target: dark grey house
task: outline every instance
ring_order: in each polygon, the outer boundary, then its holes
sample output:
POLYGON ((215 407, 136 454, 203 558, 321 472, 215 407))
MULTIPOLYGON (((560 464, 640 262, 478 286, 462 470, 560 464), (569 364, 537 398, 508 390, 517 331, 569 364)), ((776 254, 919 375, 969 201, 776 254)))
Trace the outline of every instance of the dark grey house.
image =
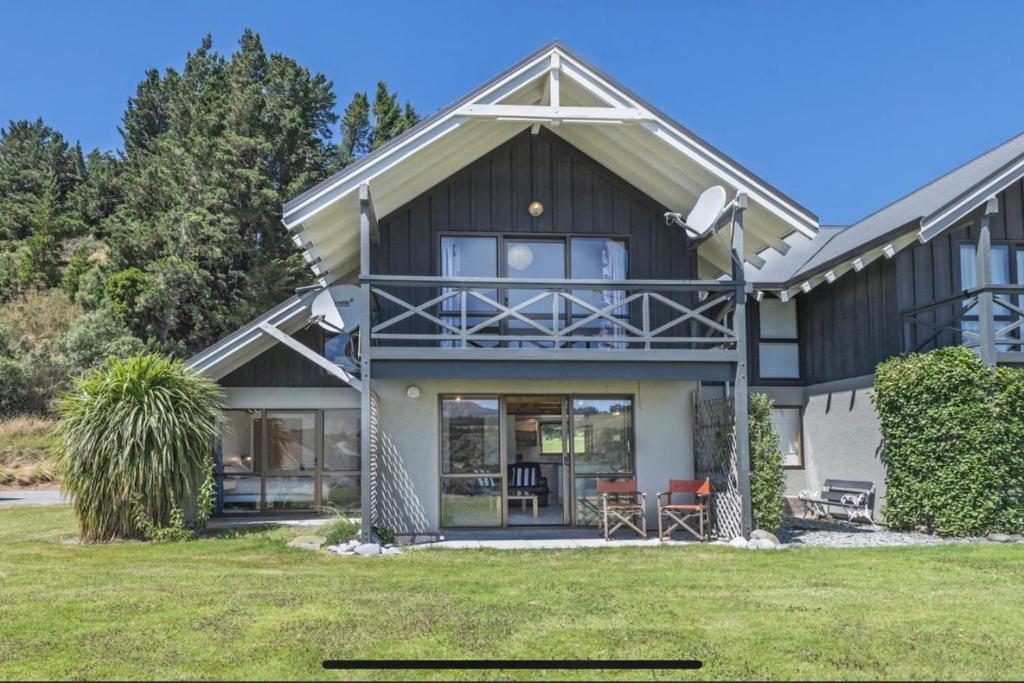
POLYGON ((1015 283, 1024 282, 1021 176, 1024 138, 1016 138, 850 227, 818 226, 817 216, 562 46, 552 42, 404 134, 285 205, 282 216, 310 267, 315 283, 189 361, 225 386, 229 407, 218 452, 219 508, 227 514, 329 505, 360 511, 364 520, 411 534, 451 528, 591 524, 596 480, 633 477, 650 498, 673 478, 711 477, 720 534, 749 529, 746 395, 752 387, 773 395, 793 494, 833 477, 881 480, 878 429, 866 390, 876 362, 905 350, 957 343, 973 344, 988 362, 1015 362, 1020 351, 1015 283))

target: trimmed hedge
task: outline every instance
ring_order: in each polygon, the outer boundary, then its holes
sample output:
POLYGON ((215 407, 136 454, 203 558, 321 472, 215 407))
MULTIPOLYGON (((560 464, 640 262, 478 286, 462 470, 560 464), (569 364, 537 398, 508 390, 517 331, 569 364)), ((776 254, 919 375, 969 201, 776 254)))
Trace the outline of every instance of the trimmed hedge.
POLYGON ((1024 478, 1024 371, 1004 367, 988 370, 975 354, 960 345, 924 353, 899 356, 881 363, 876 369, 873 399, 879 415, 884 444, 882 459, 886 469, 886 500, 883 512, 887 523, 894 528, 909 529, 922 528, 945 535, 966 536, 1021 529, 1023 518, 1020 492, 1024 478))
POLYGON ((749 396, 748 440, 749 444, 751 472, 750 474, 751 506, 754 527, 769 531, 777 531, 782 523, 785 483, 782 456, 779 446, 779 437, 775 432, 771 423, 770 413, 773 403, 767 395, 755 393, 749 396))

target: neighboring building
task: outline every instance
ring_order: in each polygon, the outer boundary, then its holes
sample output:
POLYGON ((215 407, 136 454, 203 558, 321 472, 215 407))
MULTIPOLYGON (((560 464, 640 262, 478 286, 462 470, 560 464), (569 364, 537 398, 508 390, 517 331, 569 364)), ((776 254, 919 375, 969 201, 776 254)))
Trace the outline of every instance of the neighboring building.
POLYGON ((1016 362, 1021 358, 1018 300, 1010 283, 1024 283, 1024 212, 1021 191, 1024 137, 1018 137, 850 227, 818 227, 816 216, 559 44, 551 43, 386 145, 285 205, 283 218, 318 281, 189 361, 225 386, 229 409, 218 455, 223 513, 332 505, 362 512, 364 519, 407 533, 433 533, 447 528, 590 524, 595 481, 602 477, 635 477, 651 502, 671 478, 712 477, 722 531, 749 529, 746 387, 771 394, 789 475, 789 493, 819 486, 824 478, 869 479, 883 487, 878 426, 867 392, 876 363, 905 350, 969 341, 988 362, 1016 362), (712 236, 692 241, 682 227, 666 224, 666 212, 688 213, 704 189, 723 186, 728 200, 712 236), (359 333, 330 335, 312 318, 311 305, 325 287, 356 302, 359 333), (735 423, 737 448, 722 450, 722 437, 735 423))

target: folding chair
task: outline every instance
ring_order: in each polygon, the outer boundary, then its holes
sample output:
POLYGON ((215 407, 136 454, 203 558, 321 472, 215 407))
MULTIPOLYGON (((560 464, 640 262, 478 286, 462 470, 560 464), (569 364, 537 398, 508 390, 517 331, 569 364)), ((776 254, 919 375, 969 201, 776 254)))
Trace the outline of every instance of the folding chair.
POLYGON ((597 491, 601 498, 599 525, 606 541, 621 527, 626 526, 645 538, 647 534, 646 515, 646 496, 644 492, 638 491, 635 479, 614 480, 608 479, 598 479, 596 483, 597 491))
POLYGON ((659 540, 670 540, 672 533, 679 528, 689 532, 700 540, 707 540, 706 529, 710 532, 710 483, 708 479, 702 480, 670 480, 668 491, 657 493, 658 508, 659 540), (672 503, 672 494, 691 494, 695 497, 696 503, 672 503), (697 530, 691 524, 696 516, 698 524, 697 530), (667 528, 663 527, 665 522, 669 524, 667 528))

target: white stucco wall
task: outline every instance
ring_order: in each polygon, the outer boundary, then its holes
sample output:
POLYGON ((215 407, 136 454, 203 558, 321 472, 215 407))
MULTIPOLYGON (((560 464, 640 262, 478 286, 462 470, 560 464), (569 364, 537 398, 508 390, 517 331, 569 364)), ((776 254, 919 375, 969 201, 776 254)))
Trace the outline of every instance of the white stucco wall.
POLYGON ((824 479, 852 479, 873 481, 876 487, 875 513, 879 512, 885 494, 884 469, 880 459, 882 441, 878 418, 869 394, 873 379, 871 375, 804 387, 755 387, 751 389, 771 396, 777 405, 803 405, 804 468, 787 470, 787 496, 796 496, 801 489, 819 490, 824 479))
POLYGON ((439 433, 438 396, 448 394, 617 394, 635 395, 636 465, 639 487, 648 493, 649 525, 656 525, 656 493, 665 488, 669 478, 692 478, 694 465, 693 455, 691 395, 698 385, 694 382, 663 381, 549 381, 527 380, 375 380, 374 387, 380 399, 384 447, 392 448, 393 457, 400 465, 408 498, 403 504, 424 528, 402 530, 432 532, 439 529, 439 433), (410 399, 405 392, 412 383, 418 386, 422 392, 418 399, 410 399))

